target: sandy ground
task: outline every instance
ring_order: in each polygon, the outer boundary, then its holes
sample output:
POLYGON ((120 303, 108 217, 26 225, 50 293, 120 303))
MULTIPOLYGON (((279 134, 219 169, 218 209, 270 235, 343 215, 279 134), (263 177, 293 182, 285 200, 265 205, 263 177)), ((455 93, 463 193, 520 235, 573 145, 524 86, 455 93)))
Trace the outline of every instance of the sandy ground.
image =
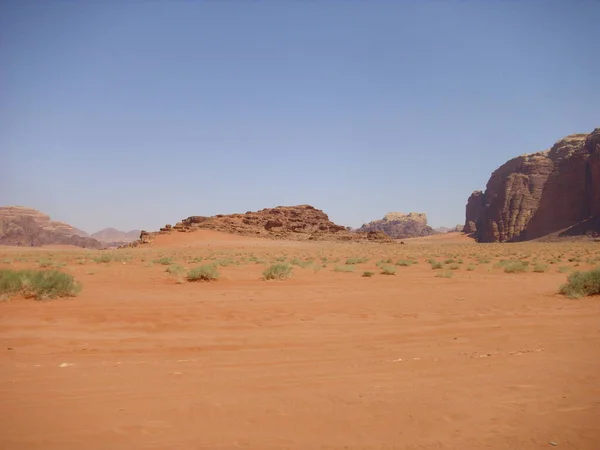
POLYGON ((0 449, 8 449, 437 449, 548 449, 600 450, 600 299, 570 300, 555 294, 571 269, 593 267, 600 255, 600 244, 476 245, 469 241, 417 240, 406 245, 295 243, 235 238, 203 233, 165 239, 152 248, 106 252, 65 249, 0 249, 0 268, 36 267, 49 261, 84 283, 79 297, 46 301, 11 299, 0 303, 0 449), (193 283, 164 269, 178 264, 186 271, 197 257, 221 266, 217 282, 193 283), (278 259, 306 261, 306 267, 295 266, 291 279, 262 281, 261 272, 278 259), (545 272, 505 273, 499 263, 505 258, 537 259, 547 265, 545 272), (418 260, 408 267, 396 266, 395 276, 381 275, 377 262, 386 258, 418 260), (336 271, 350 257, 368 257, 351 272, 336 271), (455 260, 435 271, 426 260, 455 260), (115 256, 108 264, 96 260, 102 253, 115 256), (364 271, 373 271, 373 277, 361 277, 364 271))

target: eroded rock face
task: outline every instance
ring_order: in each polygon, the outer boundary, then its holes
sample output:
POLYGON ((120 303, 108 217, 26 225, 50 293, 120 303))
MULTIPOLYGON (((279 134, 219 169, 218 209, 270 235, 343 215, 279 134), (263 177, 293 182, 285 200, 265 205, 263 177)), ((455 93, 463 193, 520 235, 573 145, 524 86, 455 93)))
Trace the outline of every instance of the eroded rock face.
POLYGON ((393 242, 389 237, 380 233, 352 232, 345 227, 332 222, 324 212, 309 205, 300 205, 298 206, 281 206, 274 208, 267 208, 255 212, 249 211, 243 214, 218 215, 209 217, 203 216, 191 216, 179 222, 173 227, 168 226, 161 228, 159 232, 151 233, 142 231, 141 238, 128 246, 137 246, 152 242, 155 235, 176 232, 192 232, 199 229, 207 229, 234 234, 275 239, 334 241, 354 241, 393 242))
POLYGON ((0 245, 29 246, 36 247, 46 245, 72 245, 86 248, 100 249, 105 246, 95 239, 88 237, 84 237, 74 234, 68 234, 62 231, 57 231, 40 226, 36 219, 30 215, 20 216, 0 217, 0 245))
POLYGON ((588 135, 578 134, 569 136, 557 142, 551 149, 527 155, 520 156, 509 161, 494 171, 483 194, 477 191, 472 194, 467 204, 465 232, 474 233, 479 242, 498 242, 530 240, 573 226, 600 213, 600 128, 588 135))
POLYGON ((90 237, 87 233, 63 222, 51 221, 50 216, 49 216, 34 209, 21 206, 6 206, 4 207, 0 207, 0 220, 14 219, 24 217, 29 217, 40 227, 44 230, 70 235, 74 235, 84 237, 90 237))
POLYGON ((363 232, 375 231, 379 231, 383 232, 394 239, 401 239, 413 237, 429 236, 434 233, 433 229, 427 225, 427 216, 423 213, 413 213, 405 214, 397 212, 392 212, 385 215, 383 219, 373 221, 363 225, 359 230, 363 232))
POLYGON ((485 201, 483 197, 484 195, 482 191, 477 190, 472 193, 469 198, 467 202, 466 209, 466 218, 464 226, 461 230, 465 233, 472 234, 477 232, 478 225, 479 221, 483 218, 484 206, 485 201))

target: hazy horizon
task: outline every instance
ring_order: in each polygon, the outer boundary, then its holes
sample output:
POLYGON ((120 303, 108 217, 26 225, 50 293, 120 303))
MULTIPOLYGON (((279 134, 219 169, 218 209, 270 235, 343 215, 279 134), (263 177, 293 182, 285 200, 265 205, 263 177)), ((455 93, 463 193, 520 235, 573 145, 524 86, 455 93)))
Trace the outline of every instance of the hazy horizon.
POLYGON ((392 212, 425 212, 433 228, 464 223, 465 205, 472 190, 483 190, 492 171, 513 157, 546 149, 566 135, 590 132, 600 125, 598 112, 600 59, 595 57, 600 3, 587 1, 514 1, 300 2, 285 1, 191 2, 62 2, 10 0, 0 3, 0 149, 0 206, 19 205, 34 208, 91 234, 105 228, 154 230, 189 216, 238 213, 283 205, 309 204, 324 211, 337 224, 356 227, 392 212))

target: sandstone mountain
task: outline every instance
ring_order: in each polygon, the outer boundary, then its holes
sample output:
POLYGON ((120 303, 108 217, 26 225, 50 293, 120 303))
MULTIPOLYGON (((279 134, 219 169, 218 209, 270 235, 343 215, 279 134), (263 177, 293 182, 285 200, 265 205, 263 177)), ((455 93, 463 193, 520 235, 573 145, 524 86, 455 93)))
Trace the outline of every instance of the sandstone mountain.
POLYGON ((570 135, 554 144, 550 149, 512 159, 493 172, 484 192, 476 191, 469 197, 466 209, 466 219, 463 231, 471 234, 480 242, 505 242, 535 239, 572 227, 579 232, 598 232, 595 218, 600 216, 600 127, 591 133, 570 135))
POLYGON ((464 227, 462 224, 451 228, 449 227, 442 227, 434 228, 433 231, 436 234, 452 233, 457 232, 462 232, 462 231, 464 227))
POLYGON ((49 216, 33 209, 19 206, 11 206, 7 207, 0 207, 0 245, 30 246, 55 245, 73 245, 88 248, 103 248, 103 244, 89 236, 84 232, 62 222, 51 221, 49 216))
POLYGON ((111 244, 116 243, 120 244, 132 242, 136 240, 140 237, 141 230, 134 230, 126 232, 121 231, 114 228, 106 228, 102 230, 92 234, 91 237, 101 242, 107 243, 111 244))
POLYGON ((433 229, 427 225, 427 218, 426 214, 413 212, 406 214, 396 212, 392 212, 385 215, 383 219, 370 222, 361 226, 358 231, 367 232, 378 231, 383 232, 394 239, 402 239, 406 238, 428 236, 434 234, 433 229))
POLYGON ((132 243, 127 246, 136 246, 152 242, 153 238, 158 234, 182 232, 192 232, 199 229, 207 229, 235 234, 276 239, 334 241, 360 241, 393 242, 390 237, 380 232, 352 232, 349 228, 333 223, 325 213, 309 205, 301 205, 297 206, 281 206, 274 208, 268 208, 255 212, 249 211, 243 214, 218 215, 209 217, 201 216, 191 216, 179 222, 174 226, 167 225, 156 232, 150 232, 142 231, 139 240, 132 243))

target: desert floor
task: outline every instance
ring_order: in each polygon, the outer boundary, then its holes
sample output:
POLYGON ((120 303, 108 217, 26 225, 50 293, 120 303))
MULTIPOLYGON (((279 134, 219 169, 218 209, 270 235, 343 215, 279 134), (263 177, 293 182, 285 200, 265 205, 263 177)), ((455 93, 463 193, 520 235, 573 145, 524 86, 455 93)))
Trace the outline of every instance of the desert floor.
POLYGON ((570 271, 596 267, 600 261, 600 243, 571 243, 475 244, 457 235, 405 241, 406 245, 268 241, 201 232, 160 237, 152 247, 109 251, 92 251, 64 248, 29 249, 0 247, 0 268, 55 268, 73 274, 84 286, 78 297, 41 301, 13 297, 0 302, 0 449, 8 449, 372 449, 579 449, 600 450, 600 298, 568 299, 556 293, 570 271), (218 264, 219 280, 211 282, 187 282, 186 271, 200 264, 218 264), (272 263, 291 263, 293 276, 286 280, 264 281, 261 273, 272 263))

